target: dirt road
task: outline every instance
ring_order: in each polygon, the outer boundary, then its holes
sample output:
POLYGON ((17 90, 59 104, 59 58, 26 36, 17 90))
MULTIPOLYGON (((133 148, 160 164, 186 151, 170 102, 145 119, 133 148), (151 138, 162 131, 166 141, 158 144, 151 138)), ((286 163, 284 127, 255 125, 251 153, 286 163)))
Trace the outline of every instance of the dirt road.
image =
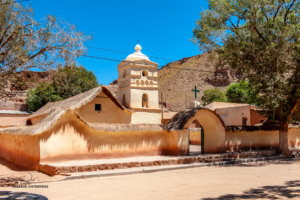
POLYGON ((248 164, 237 166, 200 168, 144 174, 97 178, 39 184, 41 185, 47 185, 48 188, 0 188, 0 190, 13 191, 9 193, 2 193, 2 198, 18 194, 18 198, 23 196, 15 192, 24 192, 42 195, 39 199, 50 199, 57 200, 62 199, 66 200, 71 199, 149 199, 239 199, 288 199, 300 199, 300 161, 289 162, 285 161, 277 162, 278 163, 256 165, 248 164))

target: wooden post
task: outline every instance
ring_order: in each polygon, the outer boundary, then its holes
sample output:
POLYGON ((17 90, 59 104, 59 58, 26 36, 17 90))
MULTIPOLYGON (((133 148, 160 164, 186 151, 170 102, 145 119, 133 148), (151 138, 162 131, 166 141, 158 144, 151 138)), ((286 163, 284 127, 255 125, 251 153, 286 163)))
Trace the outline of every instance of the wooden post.
POLYGON ((163 93, 161 91, 161 103, 162 113, 162 117, 161 122, 163 125, 163 111, 164 113, 163 104, 163 93))

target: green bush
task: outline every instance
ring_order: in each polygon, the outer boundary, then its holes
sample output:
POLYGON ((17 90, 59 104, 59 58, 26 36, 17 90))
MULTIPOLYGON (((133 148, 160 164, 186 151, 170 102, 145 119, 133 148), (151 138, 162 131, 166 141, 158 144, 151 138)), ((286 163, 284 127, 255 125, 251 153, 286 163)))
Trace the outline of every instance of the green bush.
POLYGON ((255 105, 259 105, 259 95, 255 92, 253 88, 248 82, 244 81, 240 82, 239 84, 239 82, 231 84, 226 91, 226 97, 228 102, 235 103, 243 103, 255 105))
POLYGON ((213 102, 226 102, 226 98, 224 93, 221 90, 217 89, 208 89, 210 90, 206 90, 205 89, 204 94, 201 99, 204 102, 203 105, 204 106, 213 102))
POLYGON ((55 89, 52 84, 44 83, 46 82, 41 82, 37 87, 32 89, 27 92, 27 96, 26 103, 28 104, 29 110, 34 111, 38 110, 40 108, 49 102, 55 102, 63 100, 63 98, 56 94, 55 89))
POLYGON ((98 83, 96 77, 92 71, 88 71, 83 67, 69 66, 58 69, 56 73, 53 75, 51 84, 43 82, 39 84, 36 88, 32 89, 27 92, 27 97, 26 101, 31 111, 35 111, 42 107, 49 102, 54 102, 62 100, 90 90, 98 86, 98 83))

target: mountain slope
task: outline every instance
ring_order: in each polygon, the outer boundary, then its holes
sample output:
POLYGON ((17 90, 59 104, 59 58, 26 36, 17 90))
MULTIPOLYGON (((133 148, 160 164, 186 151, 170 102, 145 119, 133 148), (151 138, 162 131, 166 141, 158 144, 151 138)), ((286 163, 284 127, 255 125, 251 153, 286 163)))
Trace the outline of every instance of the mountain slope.
POLYGON ((184 109, 189 106, 191 102, 195 101, 195 93, 191 91, 197 86, 197 90, 201 90, 197 95, 197 101, 199 101, 203 95, 205 90, 209 89, 213 89, 217 88, 224 92, 225 92, 230 84, 237 81, 239 77, 234 74, 230 68, 216 69, 215 63, 209 58, 209 54, 201 54, 170 63, 162 67, 158 72, 159 77, 158 81, 160 89, 159 90, 159 96, 163 95, 163 102, 170 102, 171 108, 172 110, 177 111, 184 109), (196 70, 204 70, 202 71, 194 71, 196 70), (175 68, 181 68, 179 69, 173 69, 175 68))

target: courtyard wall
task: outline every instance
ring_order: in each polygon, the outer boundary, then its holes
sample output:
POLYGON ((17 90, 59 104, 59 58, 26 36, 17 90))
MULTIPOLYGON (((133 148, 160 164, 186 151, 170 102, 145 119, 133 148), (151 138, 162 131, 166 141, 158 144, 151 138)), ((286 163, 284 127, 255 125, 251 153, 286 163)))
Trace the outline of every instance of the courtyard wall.
MULTIPOLYGON (((263 130, 259 130, 257 131, 226 131, 225 136, 225 143, 226 151, 232 152, 239 151, 265 150, 273 149, 277 149, 279 144, 279 132, 278 130, 270 131, 263 130)), ((296 129, 293 128, 288 130, 289 134, 288 136, 289 138, 289 147, 291 148, 300 147, 300 129, 296 129)))

